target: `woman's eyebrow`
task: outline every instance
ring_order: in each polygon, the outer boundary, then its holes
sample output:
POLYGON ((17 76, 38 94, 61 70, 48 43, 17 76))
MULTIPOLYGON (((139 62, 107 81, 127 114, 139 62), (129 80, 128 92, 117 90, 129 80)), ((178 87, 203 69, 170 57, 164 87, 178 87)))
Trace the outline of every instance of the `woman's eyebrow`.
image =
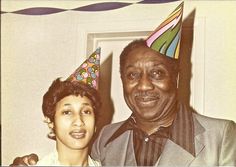
POLYGON ((64 106, 70 106, 72 104, 69 103, 65 103, 64 106))
POLYGON ((88 103, 82 103, 82 105, 87 106, 92 106, 88 103))
MULTIPOLYGON (((88 103, 86 102, 81 104, 84 106, 92 106, 88 103)), ((71 104, 69 103, 65 103, 64 106, 71 106, 71 104)))

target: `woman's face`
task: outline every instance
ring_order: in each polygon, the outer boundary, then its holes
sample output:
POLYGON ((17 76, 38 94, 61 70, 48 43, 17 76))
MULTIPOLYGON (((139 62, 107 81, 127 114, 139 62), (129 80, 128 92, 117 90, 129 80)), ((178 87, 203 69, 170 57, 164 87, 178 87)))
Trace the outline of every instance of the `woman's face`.
POLYGON ((58 147, 65 147, 70 149, 77 150, 87 149, 90 141, 94 133, 95 127, 95 117, 94 110, 92 107, 92 103, 90 99, 85 96, 81 97, 82 96, 69 95, 60 100, 56 105, 55 109, 56 111, 53 126, 55 131, 57 144, 58 147))

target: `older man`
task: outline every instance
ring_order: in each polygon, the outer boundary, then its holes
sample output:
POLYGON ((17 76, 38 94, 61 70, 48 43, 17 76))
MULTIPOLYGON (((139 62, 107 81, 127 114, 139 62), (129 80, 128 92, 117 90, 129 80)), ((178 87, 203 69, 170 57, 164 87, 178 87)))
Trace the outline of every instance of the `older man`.
POLYGON ((170 15, 157 29, 157 30, 146 39, 135 40, 125 47, 120 57, 120 70, 125 100, 133 114, 125 121, 105 126, 101 131, 93 146, 91 156, 95 159, 101 161, 102 165, 107 166, 152 166, 156 165, 175 166, 213 166, 236 165, 236 124, 232 121, 216 119, 207 117, 194 113, 186 106, 179 101, 177 97, 178 69, 179 46, 181 34, 183 4, 181 4, 170 15))
POLYGON ((210 118, 194 113, 177 99, 177 78, 178 70, 177 62, 160 53, 155 51, 147 46, 145 40, 138 40, 129 44, 124 50, 121 55, 121 78, 123 83, 124 97, 127 104, 132 111, 132 115, 126 121, 105 126, 93 146, 92 157, 101 161, 103 165, 134 166, 172 165, 189 166, 197 166, 208 165, 212 166, 227 165, 236 165, 236 126, 234 122, 230 121, 210 118))
POLYGON ((133 166, 143 166, 164 165, 173 166, 177 165, 182 166, 203 166, 236 165, 236 124, 231 121, 210 118, 194 113, 177 99, 178 63, 182 20, 183 4, 180 4, 169 16, 146 40, 137 40, 130 43, 123 51, 120 57, 120 70, 125 101, 133 113, 126 121, 105 126, 93 146, 92 153, 92 157, 101 161, 103 165, 117 165, 122 166, 126 165, 133 166))

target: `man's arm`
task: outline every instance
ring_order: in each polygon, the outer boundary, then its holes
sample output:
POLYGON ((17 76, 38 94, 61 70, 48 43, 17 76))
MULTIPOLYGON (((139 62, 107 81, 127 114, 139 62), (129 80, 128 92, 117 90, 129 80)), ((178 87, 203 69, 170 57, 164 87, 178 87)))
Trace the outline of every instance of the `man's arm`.
POLYGON ((33 154, 27 155, 20 157, 15 158, 13 162, 10 166, 23 166, 36 165, 38 161, 38 156, 36 154, 32 153, 33 154))

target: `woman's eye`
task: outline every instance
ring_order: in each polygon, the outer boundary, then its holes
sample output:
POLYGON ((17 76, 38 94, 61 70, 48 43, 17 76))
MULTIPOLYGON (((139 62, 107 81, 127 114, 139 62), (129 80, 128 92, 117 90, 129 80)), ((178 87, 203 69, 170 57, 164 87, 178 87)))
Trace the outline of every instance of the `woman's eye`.
POLYGON ((87 115, 93 114, 92 113, 92 111, 90 110, 86 110, 82 111, 82 114, 87 115))
POLYGON ((72 112, 68 110, 64 111, 61 113, 64 115, 70 115, 72 112))

